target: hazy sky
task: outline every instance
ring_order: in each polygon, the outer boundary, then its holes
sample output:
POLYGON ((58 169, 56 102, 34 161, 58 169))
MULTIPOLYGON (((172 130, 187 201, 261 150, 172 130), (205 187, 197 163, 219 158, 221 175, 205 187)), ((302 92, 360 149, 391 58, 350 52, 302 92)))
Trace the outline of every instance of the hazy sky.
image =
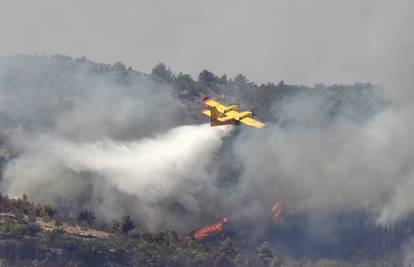
MULTIPOLYGON (((395 61, 403 66, 413 62, 413 39, 412 34, 413 0, 390 1, 386 0, 275 0, 264 1, 208 0, 201 1, 191 0, 162 1, 158 0, 127 0, 121 1, 85 0, 0 0, 0 55, 21 53, 30 54, 52 54, 59 53, 77 57, 84 55, 95 61, 109 63, 120 61, 146 73, 158 62, 164 62, 176 72, 192 73, 195 77, 204 67, 218 74, 234 75, 240 73, 257 82, 278 81, 282 79, 288 82, 304 84, 363 81, 382 82, 391 62, 395 61)), ((399 66, 392 66, 393 71, 397 70, 399 66)))

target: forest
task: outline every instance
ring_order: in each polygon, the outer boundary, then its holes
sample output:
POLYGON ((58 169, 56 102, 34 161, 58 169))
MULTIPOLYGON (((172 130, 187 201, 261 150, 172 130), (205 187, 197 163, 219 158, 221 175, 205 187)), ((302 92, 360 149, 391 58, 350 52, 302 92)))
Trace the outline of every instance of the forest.
MULTIPOLYGON (((48 205, 40 205, 28 201, 27 196, 16 199, 0 195, 0 247, 1 263, 6 266, 57 266, 202 266, 346 266, 399 266, 398 258, 370 260, 364 259, 349 261, 341 259, 314 259, 308 258, 297 260, 285 256, 265 241, 255 247, 248 244, 239 236, 233 234, 226 228, 223 233, 215 233, 201 240, 196 239, 189 233, 178 233, 174 231, 153 232, 138 230, 127 214, 116 220, 110 225, 103 225, 95 222, 95 218, 92 212, 84 211, 80 212, 77 218, 60 215, 54 208, 48 205), (76 226, 80 230, 73 230, 76 226)), ((377 233, 373 238, 381 237, 381 233, 377 233)), ((390 230, 389 237, 393 234, 390 230)))
MULTIPOLYGON (((385 201, 390 198, 386 191, 371 195, 362 193, 337 204, 323 195, 329 188, 320 191, 322 200, 315 198, 303 199, 309 192, 293 183, 282 188, 295 189, 287 194, 281 190, 265 190, 274 171, 270 170, 266 177, 255 176, 249 160, 256 157, 250 153, 258 144, 245 147, 243 142, 254 134, 248 129, 237 129, 226 136, 208 136, 197 144, 198 150, 188 155, 175 154, 176 148, 157 150, 158 142, 173 143, 175 136, 188 130, 190 126, 209 123, 201 113, 203 97, 208 96, 228 104, 239 103, 242 109, 255 109, 257 118, 271 125, 269 131, 294 133, 281 141, 296 137, 295 129, 323 134, 326 129, 328 142, 330 134, 365 125, 391 105, 380 86, 372 83, 293 85, 283 81, 258 84, 241 74, 231 77, 204 70, 197 77, 173 71, 162 62, 154 66, 151 73, 145 74, 119 63, 111 64, 96 63, 84 57, 74 58, 62 55, 46 56, 20 56, 0 57, 0 161, 1 165, 0 202, 0 258, 5 266, 184 266, 402 266, 412 237, 414 222, 412 216, 405 216, 379 223, 383 206, 378 200, 385 201), (168 158, 152 169, 133 163, 124 168, 114 166, 131 162, 127 156, 142 150, 146 152, 136 160, 168 158), (227 215, 230 220, 202 238, 196 238, 194 232, 203 227, 220 222, 227 215), (196 153, 209 160, 205 163, 200 159, 191 161, 196 153), (136 183, 136 178, 155 182, 136 183), (99 167, 102 162, 109 165, 108 169, 99 167), (181 161, 190 163, 181 169, 181 161), (151 144, 151 149, 145 147, 146 142, 151 144), (147 152, 155 149, 155 156, 147 152), (172 180, 161 180, 170 175, 172 180)), ((204 134, 204 129, 197 129, 177 141, 181 145, 198 133, 204 134)), ((305 162, 291 168, 314 170, 305 162)), ((349 189, 339 186, 346 196, 349 189)), ((265 132, 259 139, 268 137, 265 132)), ((334 180, 331 173, 326 177, 334 180)))

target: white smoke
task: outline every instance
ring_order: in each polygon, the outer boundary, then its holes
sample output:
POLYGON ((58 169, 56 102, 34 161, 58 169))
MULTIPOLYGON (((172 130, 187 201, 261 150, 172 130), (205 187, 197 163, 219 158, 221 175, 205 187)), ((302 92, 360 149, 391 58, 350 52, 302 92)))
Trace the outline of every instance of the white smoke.
POLYGON ((409 267, 414 266, 414 240, 411 238, 405 245, 404 243, 403 249, 402 247, 404 258, 404 266, 409 267))
POLYGON ((2 192, 15 196, 20 196, 25 193, 34 202, 54 204, 63 214, 68 213, 74 216, 82 209, 94 210, 98 218, 107 222, 123 214, 131 214, 143 229, 188 229, 205 213, 200 207, 216 196, 216 170, 211 166, 215 161, 215 154, 221 146, 222 138, 231 131, 231 127, 212 128, 208 125, 190 126, 178 126, 187 123, 182 113, 183 103, 174 96, 175 92, 173 88, 148 76, 126 68, 122 64, 108 65, 97 64, 83 59, 74 59, 63 56, 42 57, 30 56, 0 57, 0 96, 3 101, 0 112, 1 133, 15 155, 5 168, 0 186, 2 192), (180 222, 185 217, 185 223, 180 222))
MULTIPOLYGON (((253 208, 245 210, 259 213, 270 209, 273 201, 281 199, 294 210, 325 210, 365 208, 378 214, 377 223, 387 224, 414 214, 414 200, 412 192, 414 188, 414 143, 412 139, 414 110, 413 86, 414 61, 413 57, 414 45, 412 35, 408 33, 413 22, 414 5, 412 1, 404 0, 397 4, 380 0, 370 4, 370 22, 365 29, 351 31, 358 34, 365 33, 362 38, 350 39, 358 52, 363 55, 348 56, 347 60, 338 60, 344 55, 351 51, 341 46, 334 46, 329 42, 329 49, 340 49, 334 53, 325 56, 328 61, 334 58, 345 66, 340 73, 354 78, 363 73, 362 78, 382 85, 389 105, 381 111, 361 121, 350 118, 343 110, 333 117, 329 112, 329 105, 324 98, 300 96, 288 103, 277 103, 279 122, 260 132, 245 130, 236 142, 235 151, 245 167, 241 180, 245 182, 243 194, 248 195, 249 203, 253 208)), ((305 74, 313 74, 319 70, 317 66, 306 69, 305 74)), ((299 42, 300 48, 305 50, 309 47, 299 42)), ((323 35, 320 40, 330 39, 329 35, 323 35)), ((325 20, 321 25, 332 26, 325 20)), ((336 63, 331 62, 330 67, 337 67, 336 63)), ((304 22, 299 20, 300 26, 304 22)))
MULTIPOLYGON (((31 199, 44 203, 51 203, 70 212, 74 207, 95 210, 100 218, 112 219, 123 213, 130 213, 142 219, 142 223, 152 228, 181 225, 175 221, 178 213, 168 214, 165 225, 160 226, 161 214, 171 212, 171 205, 197 220, 206 216, 221 216, 220 212, 268 214, 274 201, 282 199, 292 210, 333 210, 341 208, 365 208, 379 213, 378 222, 385 223, 411 214, 414 208, 409 200, 413 169, 410 164, 414 157, 409 125, 411 110, 407 104, 402 107, 390 105, 377 113, 367 115, 353 110, 354 106, 339 110, 335 116, 331 115, 332 103, 322 94, 300 94, 276 105, 274 112, 280 123, 269 124, 269 128, 260 130, 243 127, 232 148, 230 156, 217 156, 226 170, 240 162, 242 171, 240 178, 237 171, 218 178, 215 154, 221 146, 222 129, 203 126, 190 126, 171 129, 180 122, 179 109, 183 104, 173 96, 173 89, 145 77, 138 78, 122 68, 109 76, 107 70, 99 75, 95 74, 97 66, 92 63, 64 58, 3 58, 0 85, 1 93, 7 100, 2 107, 4 128, 21 129, 19 135, 8 134, 15 140, 19 156, 6 167, 2 184, 3 190, 14 195, 28 194, 31 199), (224 191, 215 183, 217 179, 240 181, 224 191), (38 69, 48 82, 40 84, 38 76, 32 69, 38 69), (78 64, 74 71, 68 71, 61 66, 78 64), (221 203, 216 209, 207 209, 208 203, 221 203), (65 77, 54 80, 55 75, 65 77), (15 81, 13 77, 26 77, 15 81)), ((350 97, 359 99, 367 95, 350 97)))
POLYGON ((41 137, 35 140, 28 140, 25 146, 24 153, 10 163, 5 170, 3 185, 10 194, 20 196, 25 193, 35 201, 56 203, 56 198, 68 199, 81 197, 82 193, 92 183, 92 188, 99 188, 99 184, 105 184, 138 199, 139 203, 134 210, 119 209, 114 197, 105 193, 94 192, 105 199, 103 203, 107 208, 93 207, 95 210, 101 208, 105 218, 112 219, 123 212, 129 213, 133 216, 146 214, 146 226, 153 229, 158 227, 162 220, 169 220, 158 213, 167 213, 156 204, 167 199, 174 200, 189 212, 200 213, 200 203, 197 195, 201 192, 209 192, 214 194, 214 177, 209 173, 208 166, 222 143, 221 138, 229 134, 232 126, 211 128, 208 124, 196 126, 186 126, 178 127, 158 136, 129 142, 122 142, 109 139, 91 143, 87 142, 76 143, 53 137, 41 137), (89 176, 83 177, 79 174, 88 172, 89 176))
POLYGON ((291 101, 279 105, 281 123, 273 124, 261 131, 245 130, 237 139, 234 147, 235 153, 242 162, 244 169, 241 179, 245 184, 243 192, 254 208, 245 210, 260 213, 266 212, 275 200, 281 200, 292 210, 298 212, 309 210, 326 212, 344 209, 365 209, 378 214, 378 223, 389 223, 406 217, 414 213, 414 207, 411 192, 414 186, 414 145, 411 141, 412 129, 407 123, 409 119, 402 116, 402 111, 390 106, 362 121, 356 121, 343 114, 331 116, 326 109, 327 102, 321 97, 298 96, 291 101))

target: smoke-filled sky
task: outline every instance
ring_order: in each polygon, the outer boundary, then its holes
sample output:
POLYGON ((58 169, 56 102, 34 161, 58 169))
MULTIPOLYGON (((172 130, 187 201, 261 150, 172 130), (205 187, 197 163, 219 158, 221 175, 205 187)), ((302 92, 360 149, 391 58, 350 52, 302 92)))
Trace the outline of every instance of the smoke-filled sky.
MULTIPOLYGON (((414 111, 414 39, 411 30, 414 14, 414 1, 352 0, 202 1, 30 1, 1 1, 0 12, 0 54, 64 54, 76 57, 84 55, 97 62, 111 63, 120 61, 146 73, 158 62, 165 62, 176 72, 180 71, 197 75, 204 67, 218 74, 226 73, 231 76, 240 73, 257 82, 285 80, 290 83, 344 82, 367 81, 383 85, 387 106, 382 106, 376 114, 358 114, 358 103, 370 103, 374 98, 351 104, 333 116, 326 95, 300 94, 277 103, 271 110, 284 123, 268 122, 269 127, 261 130, 243 128, 235 133, 229 128, 212 128, 205 125, 183 125, 181 109, 186 105, 176 96, 173 88, 131 71, 107 71, 90 62, 59 57, 0 57, 0 132, 17 154, 4 168, 0 189, 13 196, 26 194, 34 201, 52 203, 61 209, 91 209, 101 218, 111 220, 124 213, 130 213, 144 228, 188 230, 206 221, 228 215, 232 217, 270 214, 271 205, 280 199, 290 211, 328 211, 344 208, 365 208, 375 213, 378 223, 388 223, 414 214, 413 196, 414 180, 414 144, 412 140, 414 111), (218 160, 225 166, 239 165, 236 174, 224 174, 225 178, 234 175, 237 182, 228 189, 218 183, 222 177, 217 167, 218 160), (349 112, 365 117, 359 120, 348 117, 349 112)), ((338 98, 351 98, 346 90, 338 98)))
POLYGON ((369 81, 385 84, 390 75, 397 75, 407 67, 412 67, 413 47, 412 27, 414 4, 411 0, 390 1, 386 0, 329 0, 221 1, 217 0, 205 1, 182 0, 176 1, 144 0, 107 1, 95 0, 86 1, 74 0, 57 1, 49 0, 34 1, 28 0, 3 0, 0 9, 0 29, 1 35, 0 54, 50 54, 61 53, 76 57, 85 55, 95 61, 108 63, 120 61, 146 73, 158 62, 164 62, 176 71, 196 75, 205 68, 220 74, 234 75, 242 72, 256 82, 277 82, 281 79, 293 83, 313 84, 319 82, 339 82, 369 81))
POLYGON ((49 57, 16 56, 0 58, 0 140, 2 145, 7 147, 16 154, 3 168, 0 190, 13 196, 21 196, 24 191, 34 202, 53 203, 60 210, 77 215, 78 209, 89 209, 94 211, 100 219, 110 220, 127 213, 139 220, 140 226, 151 229, 177 229, 188 230, 191 224, 199 225, 202 216, 217 216, 202 208, 218 195, 214 177, 217 171, 211 166, 222 144, 222 138, 230 134, 232 127, 211 128, 209 124, 179 126, 184 122, 181 111, 183 104, 174 95, 173 88, 133 71, 126 72, 113 67, 109 70, 99 69, 100 65, 61 56, 49 57), (187 223, 180 222, 184 218, 187 223))

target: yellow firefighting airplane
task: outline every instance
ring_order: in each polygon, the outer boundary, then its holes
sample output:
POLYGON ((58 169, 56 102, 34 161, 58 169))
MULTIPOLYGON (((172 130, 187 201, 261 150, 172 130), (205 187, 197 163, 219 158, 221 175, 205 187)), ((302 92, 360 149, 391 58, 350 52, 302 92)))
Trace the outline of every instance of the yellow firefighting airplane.
POLYGON ((253 127, 260 128, 264 128, 265 124, 251 118, 255 112, 251 111, 238 112, 238 105, 225 106, 207 97, 201 101, 209 107, 203 110, 202 109, 202 113, 210 117, 211 122, 211 126, 215 126, 232 124, 239 125, 240 122, 253 127))

